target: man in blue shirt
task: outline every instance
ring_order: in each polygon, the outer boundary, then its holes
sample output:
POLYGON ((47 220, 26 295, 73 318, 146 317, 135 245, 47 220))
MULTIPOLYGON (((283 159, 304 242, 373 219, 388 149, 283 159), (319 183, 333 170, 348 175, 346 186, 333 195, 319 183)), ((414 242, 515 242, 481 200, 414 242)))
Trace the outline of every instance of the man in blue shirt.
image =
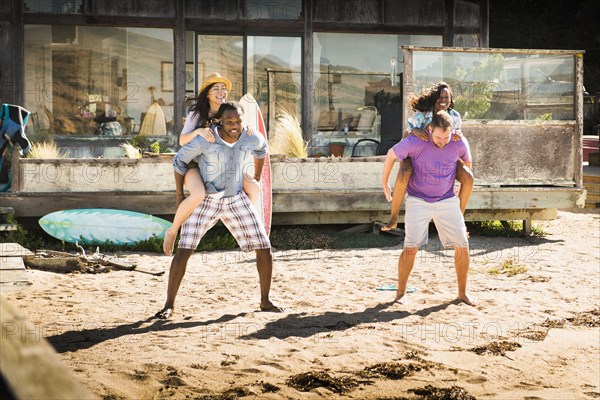
POLYGON ((243 251, 256 251, 256 259, 261 293, 260 310, 280 313, 282 309, 274 305, 269 299, 272 270, 272 261, 271 246, 263 224, 258 218, 254 207, 243 190, 244 170, 253 163, 250 156, 254 157, 254 179, 258 181, 261 177, 267 150, 267 145, 262 135, 248 135, 242 127, 243 108, 236 102, 227 102, 222 104, 216 116, 221 122, 221 126, 215 129, 215 142, 211 143, 202 137, 197 136, 177 153, 173 162, 174 170, 183 176, 191 160, 197 162, 206 188, 206 197, 182 226, 180 240, 171 265, 165 307, 155 315, 159 319, 167 319, 172 314, 176 295, 186 270, 188 260, 195 250, 204 234, 220 219, 236 239, 243 251))

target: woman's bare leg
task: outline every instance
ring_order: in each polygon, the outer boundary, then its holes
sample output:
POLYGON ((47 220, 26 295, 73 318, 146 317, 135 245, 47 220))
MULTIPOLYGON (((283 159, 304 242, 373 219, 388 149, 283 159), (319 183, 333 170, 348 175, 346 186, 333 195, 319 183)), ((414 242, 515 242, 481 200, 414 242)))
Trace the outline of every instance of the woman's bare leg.
POLYGON ((173 251, 174 243, 177 233, 184 222, 193 212, 196 207, 204 200, 206 194, 205 191, 205 187, 198 169, 193 168, 188 170, 185 175, 184 182, 190 194, 187 198, 180 203, 175 214, 172 225, 166 232, 163 244, 163 250, 166 255, 171 255, 173 251))
POLYGON ((397 221, 402 202, 405 196, 406 190, 410 177, 414 171, 409 157, 403 160, 402 160, 393 189, 390 222, 381 228, 382 231, 387 231, 397 227, 397 221))
POLYGON ((244 173, 243 185, 243 189, 246 194, 253 205, 258 209, 257 205, 260 199, 260 192, 261 188, 259 183, 257 182, 251 177, 245 174, 244 173))

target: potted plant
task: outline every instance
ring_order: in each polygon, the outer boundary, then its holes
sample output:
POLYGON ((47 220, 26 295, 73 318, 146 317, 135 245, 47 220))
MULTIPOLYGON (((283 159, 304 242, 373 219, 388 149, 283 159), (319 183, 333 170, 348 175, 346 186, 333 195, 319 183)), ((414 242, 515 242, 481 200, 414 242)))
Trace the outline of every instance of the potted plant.
POLYGON ((344 142, 330 142, 329 145, 330 155, 337 157, 342 157, 344 152, 344 150, 346 143, 344 142))

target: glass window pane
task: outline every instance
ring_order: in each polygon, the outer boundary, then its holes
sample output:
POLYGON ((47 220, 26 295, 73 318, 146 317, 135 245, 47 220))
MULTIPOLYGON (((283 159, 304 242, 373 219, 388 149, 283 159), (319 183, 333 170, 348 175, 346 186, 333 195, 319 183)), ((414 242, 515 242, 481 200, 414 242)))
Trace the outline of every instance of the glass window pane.
POLYGON ((199 85, 204 77, 212 73, 216 72, 228 78, 232 83, 232 90, 228 95, 229 99, 239 100, 243 94, 243 36, 214 35, 198 35, 198 65, 197 63, 199 85))
POLYGON ((123 135, 138 134, 142 126, 143 118, 149 111, 156 121, 150 126, 150 117, 147 122, 147 134, 162 135, 172 132, 173 118, 173 97, 172 66, 173 54, 172 29, 101 27, 73 26, 76 40, 57 41, 54 27, 49 25, 25 25, 25 106, 37 115, 38 125, 33 129, 52 134, 92 135, 97 134, 107 135, 115 132, 101 130, 101 123, 118 121, 123 135))
POLYGON ((542 55, 522 54, 442 52, 414 51, 414 88, 416 94, 439 80, 447 81, 453 89, 455 107, 465 119, 506 120, 526 120, 543 119, 570 120, 574 119, 574 57, 570 55, 542 55))
MULTIPOLYGON (((442 46, 442 36, 331 33, 314 33, 314 55, 313 80, 314 88, 313 123, 318 133, 317 147, 337 136, 379 139, 382 133, 379 128, 398 126, 401 130, 402 106, 401 86, 402 56, 401 45, 442 46)), ((312 149, 316 153, 326 153, 326 149, 312 149)))
POLYGON ((278 113, 283 110, 301 120, 301 39, 297 37, 250 36, 247 40, 248 70, 247 80, 248 84, 248 92, 254 96, 258 102, 266 123, 272 122, 278 113))

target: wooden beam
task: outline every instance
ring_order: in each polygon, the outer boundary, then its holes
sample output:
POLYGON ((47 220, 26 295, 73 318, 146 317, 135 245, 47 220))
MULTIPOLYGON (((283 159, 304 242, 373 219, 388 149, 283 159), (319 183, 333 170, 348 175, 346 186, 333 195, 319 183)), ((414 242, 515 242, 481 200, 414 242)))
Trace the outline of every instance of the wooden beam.
MULTIPOLYGON (((75 208, 113 208, 140 212, 155 215, 173 215, 176 209, 174 191, 166 192, 112 192, 105 192, 2 194, 2 202, 13 207, 19 217, 38 217, 54 211, 75 208)), ((370 212, 389 212, 389 204, 385 200, 381 190, 350 190, 344 191, 308 190, 273 191, 273 213, 336 212, 342 215, 353 211, 370 212)), ((537 209, 565 209, 584 206, 584 189, 563 187, 533 187, 527 187, 475 188, 467 209, 472 210, 537 209)))
POLYGON ((301 119, 303 138, 306 141, 311 140, 314 131, 313 114, 314 82, 313 75, 313 15, 312 11, 313 9, 312 0, 303 0, 304 27, 303 32, 303 41, 302 45, 303 51, 303 56, 301 62, 301 80, 303 83, 301 90, 302 101, 301 114, 301 119))
POLYGON ((485 48, 489 46, 489 0, 479 0, 480 16, 480 22, 479 43, 479 47, 485 48))
POLYGON ((583 118, 583 70, 584 66, 583 59, 583 53, 575 55, 575 94, 574 98, 575 104, 575 118, 577 127, 576 131, 575 142, 576 147, 573 161, 575 166, 575 176, 574 176, 577 187, 582 187, 583 171, 583 129, 584 125, 583 118))
MULTIPOLYGON (((173 133, 178 139, 183 126, 182 119, 185 115, 184 99, 186 94, 186 43, 185 38, 186 34, 186 30, 184 14, 184 0, 175 0, 176 25, 173 31, 174 57, 174 107, 173 111, 174 117, 174 122, 173 133)), ((179 139, 175 148, 179 149, 179 139)), ((194 66, 196 66, 196 60, 194 60, 194 66)))
POLYGON ((455 31, 454 29, 455 25, 455 21, 456 7, 455 0, 444 0, 445 10, 445 18, 444 31, 443 46, 448 47, 454 46, 455 38, 455 31))
MULTIPOLYGON (((443 48, 443 53, 454 52, 481 53, 490 53, 495 54, 499 53, 510 54, 521 54, 525 55, 529 54, 534 55, 571 55, 584 54, 585 50, 558 50, 554 49, 550 50, 538 49, 524 49, 502 48, 481 48, 459 47, 443 48)), ((422 46, 414 46, 411 45, 402 47, 414 51, 429 51, 440 52, 440 47, 422 46)))
POLYGON ((65 367, 52 347, 41 335, 42 330, 40 326, 29 321, 14 307, 5 298, 0 297, 0 320, 2 328, 1 335, 2 351, 0 355, 0 371, 5 382, 14 399, 72 399, 77 400, 95 398, 76 381, 69 370, 65 367))

